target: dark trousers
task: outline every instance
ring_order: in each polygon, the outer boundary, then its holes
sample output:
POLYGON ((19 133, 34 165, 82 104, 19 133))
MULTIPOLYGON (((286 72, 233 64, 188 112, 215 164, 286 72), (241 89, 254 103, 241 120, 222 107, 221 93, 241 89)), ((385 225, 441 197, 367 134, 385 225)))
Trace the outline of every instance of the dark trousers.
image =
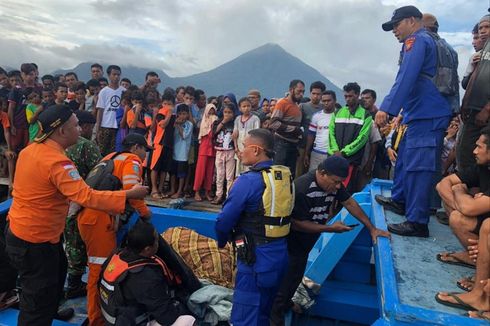
POLYGON ((275 299, 272 308, 270 318, 271 326, 283 326, 285 323, 284 318, 286 313, 292 306, 292 302, 291 300, 302 280, 306 267, 309 253, 313 247, 320 235, 321 234, 311 234, 308 242, 296 237, 296 234, 292 232, 289 236, 288 243, 288 267, 286 273, 282 279, 275 299))
POLYGON ((398 154, 395 169, 395 178, 392 190, 392 199, 398 202, 405 203, 406 209, 406 217, 408 221, 421 224, 428 224, 430 215, 429 211, 431 199, 431 192, 435 186, 435 182, 440 179, 441 169, 441 155, 443 143, 443 135, 449 122, 449 117, 438 118, 412 121, 408 125, 407 130, 399 145, 398 154))
POLYGON ((7 254, 5 250, 5 238, 4 234, 5 222, 5 215, 0 218, 0 293, 9 291, 15 288, 16 284, 17 276, 17 271, 11 264, 7 254))
POLYGON ((6 249, 12 264, 18 271, 22 290, 20 296, 20 311, 18 319, 18 325, 51 325, 57 311, 59 302, 63 291, 64 282, 67 270, 67 261, 61 242, 56 244, 46 243, 30 243, 19 238, 14 235, 7 228, 6 235, 6 249))
POLYGON ((480 112, 475 110, 471 110, 467 115, 465 119, 456 149, 456 159, 458 170, 465 169, 476 165, 475 156, 474 158, 473 152, 476 146, 476 142, 480 136, 483 128, 475 124, 475 116, 480 112))
POLYGON ((295 177, 296 167, 296 163, 298 155, 298 148, 296 143, 292 143, 285 140, 277 136, 274 136, 274 150, 275 154, 274 159, 274 164, 287 166, 290 170, 293 177, 295 177))

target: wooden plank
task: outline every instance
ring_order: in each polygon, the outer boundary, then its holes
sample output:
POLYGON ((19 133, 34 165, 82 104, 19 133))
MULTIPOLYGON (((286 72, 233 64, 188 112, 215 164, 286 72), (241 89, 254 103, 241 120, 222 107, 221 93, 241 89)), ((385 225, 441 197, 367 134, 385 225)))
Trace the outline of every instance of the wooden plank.
MULTIPOLYGON (((214 205, 209 202, 204 200, 200 202, 196 201, 192 198, 185 198, 184 201, 185 201, 184 205, 182 209, 186 210, 190 210, 206 212, 217 213, 221 211, 221 205, 214 205)), ((145 202, 149 205, 158 207, 169 208, 173 208, 173 206, 169 203, 173 200, 168 198, 162 199, 154 199, 149 196, 145 197, 145 202)))

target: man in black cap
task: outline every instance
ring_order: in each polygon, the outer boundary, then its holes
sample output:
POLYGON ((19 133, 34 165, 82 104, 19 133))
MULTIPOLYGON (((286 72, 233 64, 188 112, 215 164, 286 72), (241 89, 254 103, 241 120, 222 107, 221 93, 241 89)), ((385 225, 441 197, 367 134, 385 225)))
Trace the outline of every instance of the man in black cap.
POLYGON ((14 180, 13 199, 8 215, 9 224, 6 231, 6 250, 13 266, 18 270, 22 289, 20 297, 20 311, 17 325, 50 325, 56 316, 59 300, 61 296, 66 275, 67 263, 62 243, 60 239, 64 229, 69 199, 83 206, 101 209, 114 214, 123 213, 127 199, 144 198, 149 188, 136 184, 132 189, 119 191, 97 191, 92 189, 82 180, 78 171, 71 160, 65 155, 64 150, 77 142, 80 133, 77 118, 65 105, 56 105, 48 108, 39 115, 40 134, 33 143, 20 152, 17 164, 18 171, 14 180))
POLYGON ((342 183, 348 175, 349 162, 345 158, 338 156, 331 156, 321 163, 316 170, 311 171, 295 180, 295 199, 294 208, 291 216, 292 226, 288 239, 288 254, 289 258, 288 269, 282 281, 271 312, 271 325, 284 325, 284 316, 287 310, 292 306, 291 299, 302 279, 306 266, 309 253, 320 236, 324 232, 342 233, 352 230, 354 226, 348 226, 339 221, 330 225, 326 225, 334 209, 335 202, 339 202, 357 219, 368 228, 374 243, 378 236, 391 237, 387 231, 378 229, 370 222, 369 218, 358 204, 346 190, 342 183))
POLYGON ((403 46, 400 56, 400 67, 394 85, 382 103, 375 117, 375 121, 380 128, 388 123, 388 115, 397 117, 403 107, 403 123, 407 125, 407 130, 399 146, 398 155, 395 170, 395 177, 391 198, 377 195, 376 200, 386 208, 405 214, 408 221, 397 224, 388 224, 388 231, 399 235, 429 237, 428 225, 430 213, 430 195, 435 186, 436 175, 441 173, 441 157, 443 142, 443 137, 449 123, 451 112, 449 102, 439 91, 432 79, 436 75, 438 63, 436 43, 423 26, 422 21, 422 14, 415 6, 405 6, 395 10, 390 21, 382 24, 383 31, 393 31, 394 35, 403 46))

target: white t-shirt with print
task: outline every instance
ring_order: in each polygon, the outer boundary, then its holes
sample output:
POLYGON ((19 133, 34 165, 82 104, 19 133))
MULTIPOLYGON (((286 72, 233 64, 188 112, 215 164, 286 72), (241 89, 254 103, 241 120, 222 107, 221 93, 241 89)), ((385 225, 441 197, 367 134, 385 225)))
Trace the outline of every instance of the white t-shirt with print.
POLYGON ((100 91, 96 107, 103 109, 103 113, 100 126, 104 128, 112 128, 117 129, 116 113, 121 103, 121 96, 123 91, 125 91, 125 88, 121 86, 116 89, 113 89, 107 86, 100 91))
POLYGON ((329 147, 329 126, 331 118, 334 113, 326 113, 322 110, 321 112, 318 112, 313 115, 309 127, 309 132, 315 134, 315 138, 312 150, 318 153, 323 154, 327 154, 329 147))

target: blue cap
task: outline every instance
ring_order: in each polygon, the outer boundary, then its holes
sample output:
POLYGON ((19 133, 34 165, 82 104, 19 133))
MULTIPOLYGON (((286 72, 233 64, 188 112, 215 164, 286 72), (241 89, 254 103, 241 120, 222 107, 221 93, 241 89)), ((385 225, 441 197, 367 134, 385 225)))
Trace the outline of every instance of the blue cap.
POLYGON ((418 9, 414 6, 405 6, 399 8, 394 11, 391 20, 383 24, 382 25, 382 29, 385 31, 389 31, 393 30, 393 26, 397 23, 406 18, 414 17, 417 18, 422 18, 423 16, 419 9, 418 9))
POLYGON ((319 170, 323 170, 327 172, 329 174, 337 176, 342 178, 346 178, 348 175, 349 168, 349 164, 348 160, 343 157, 339 156, 330 156, 321 163, 319 165, 319 170))

